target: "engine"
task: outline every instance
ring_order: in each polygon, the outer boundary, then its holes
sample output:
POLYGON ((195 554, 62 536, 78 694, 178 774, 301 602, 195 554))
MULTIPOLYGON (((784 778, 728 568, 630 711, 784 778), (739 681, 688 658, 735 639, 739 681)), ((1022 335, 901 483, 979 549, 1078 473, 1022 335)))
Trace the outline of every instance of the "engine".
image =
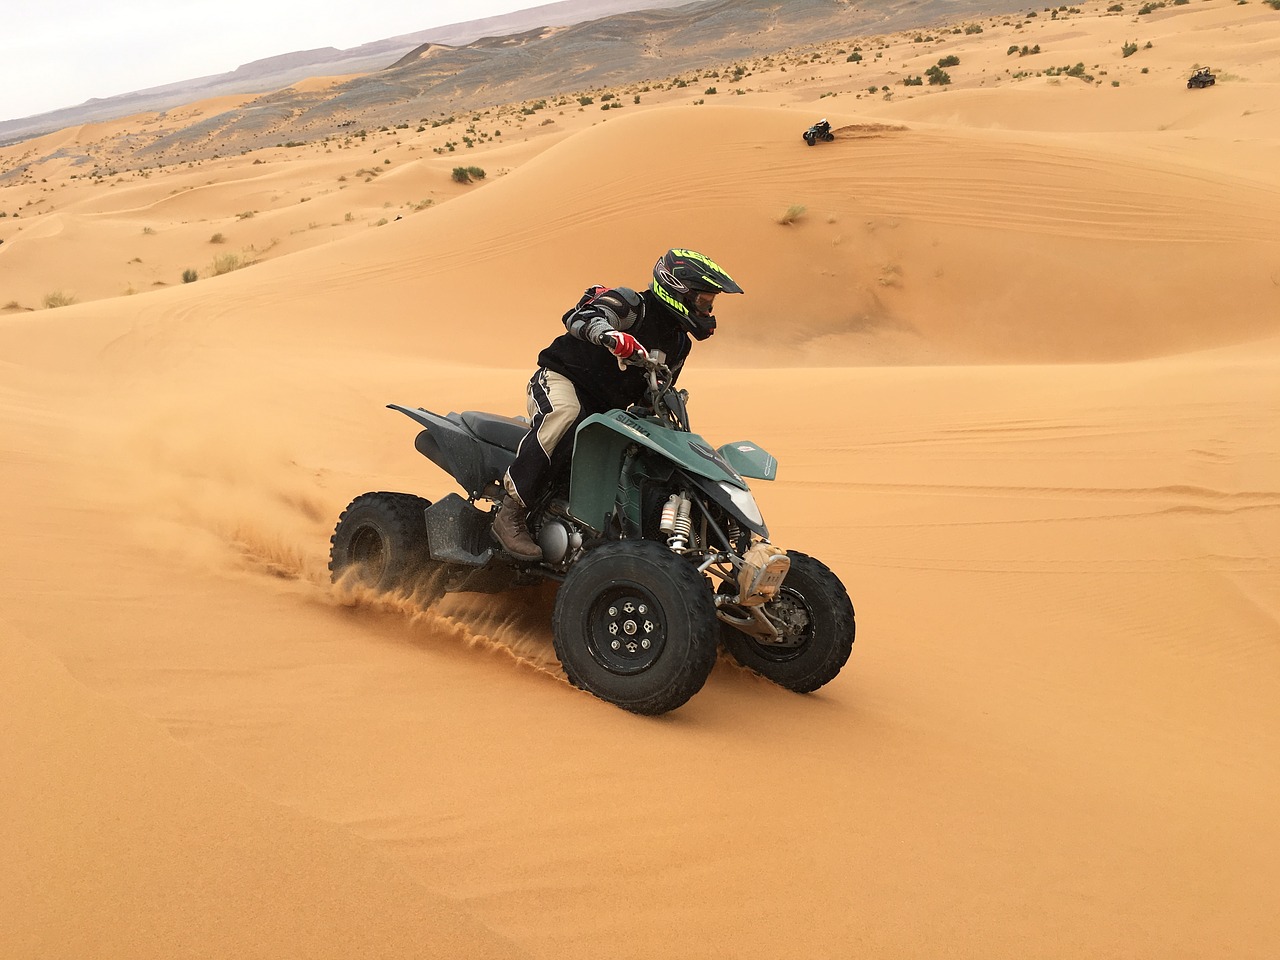
POLYGON ((550 516, 543 523, 537 533, 537 541, 543 552, 543 558, 545 562, 554 566, 563 565, 573 560, 582 549, 583 540, 581 532, 569 521, 560 517, 550 516))

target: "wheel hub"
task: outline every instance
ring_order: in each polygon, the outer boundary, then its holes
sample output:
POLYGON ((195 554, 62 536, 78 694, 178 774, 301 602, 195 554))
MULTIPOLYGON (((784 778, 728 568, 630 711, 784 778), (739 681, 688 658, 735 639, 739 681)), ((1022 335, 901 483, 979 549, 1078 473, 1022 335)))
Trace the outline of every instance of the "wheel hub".
POLYGON ((596 661, 612 672, 620 674, 638 673, 649 668, 656 660, 665 644, 666 627, 657 605, 642 587, 633 585, 609 591, 598 599, 590 617, 589 627, 591 652, 596 661))

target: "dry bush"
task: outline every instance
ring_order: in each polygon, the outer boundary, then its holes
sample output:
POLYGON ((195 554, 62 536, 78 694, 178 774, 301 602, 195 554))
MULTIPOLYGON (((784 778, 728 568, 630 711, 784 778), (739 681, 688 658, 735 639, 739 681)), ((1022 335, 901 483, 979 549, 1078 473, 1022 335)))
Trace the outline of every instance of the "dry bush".
POLYGON ((788 225, 794 223, 803 216, 807 209, 804 205, 796 204, 792 204, 776 221, 782 225, 788 225))
POLYGON ((243 259, 240 255, 233 253, 218 255, 212 263, 211 271, 213 276, 219 276, 242 268, 249 265, 249 261, 243 259))

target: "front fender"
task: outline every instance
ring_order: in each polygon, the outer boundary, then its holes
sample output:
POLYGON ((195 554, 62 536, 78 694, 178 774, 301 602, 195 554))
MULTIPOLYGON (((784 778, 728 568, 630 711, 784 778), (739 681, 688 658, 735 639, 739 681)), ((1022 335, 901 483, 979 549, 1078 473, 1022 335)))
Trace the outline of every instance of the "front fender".
POLYGON ((750 441, 738 441, 720 446, 718 450, 730 467, 743 477, 773 481, 777 474, 777 462, 774 457, 750 441))

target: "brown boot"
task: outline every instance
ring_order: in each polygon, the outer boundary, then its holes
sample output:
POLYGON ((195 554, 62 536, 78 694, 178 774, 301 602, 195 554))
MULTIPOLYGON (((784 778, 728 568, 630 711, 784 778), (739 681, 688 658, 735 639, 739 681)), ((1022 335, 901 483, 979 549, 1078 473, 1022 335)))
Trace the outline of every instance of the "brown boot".
POLYGON ((542 550, 532 538, 527 525, 528 510, 512 497, 508 495, 503 497, 500 507, 492 522, 492 535, 506 552, 516 559, 527 561, 542 560, 542 550))

